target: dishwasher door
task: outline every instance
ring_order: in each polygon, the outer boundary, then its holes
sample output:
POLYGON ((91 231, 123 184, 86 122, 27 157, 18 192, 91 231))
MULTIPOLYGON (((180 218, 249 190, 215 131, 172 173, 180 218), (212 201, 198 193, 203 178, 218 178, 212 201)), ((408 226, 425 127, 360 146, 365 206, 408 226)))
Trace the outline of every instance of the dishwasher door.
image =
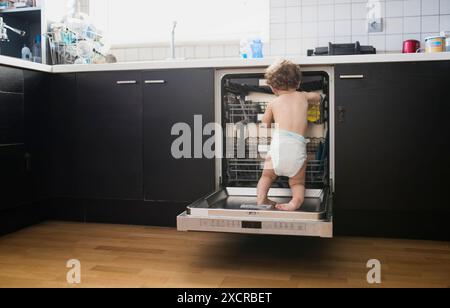
MULTIPOLYGON (((296 212, 287 212, 276 210, 267 210, 245 209, 249 206, 256 204, 256 189, 246 188, 227 188, 218 191, 196 202, 187 208, 187 211, 180 215, 177 220, 178 231, 196 231, 277 235, 307 236, 327 238, 333 238, 332 196, 329 189, 321 190, 307 190, 304 205, 296 212)), ((289 202, 291 197, 289 189, 272 189, 269 194, 270 198, 276 202, 284 203, 289 202)))

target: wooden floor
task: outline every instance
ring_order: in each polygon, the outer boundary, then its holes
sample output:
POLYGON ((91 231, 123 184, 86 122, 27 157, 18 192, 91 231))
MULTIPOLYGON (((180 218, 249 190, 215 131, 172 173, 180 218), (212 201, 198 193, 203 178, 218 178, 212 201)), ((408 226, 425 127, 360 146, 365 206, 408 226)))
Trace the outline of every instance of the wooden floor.
POLYGON ((173 229, 146 227, 49 222, 0 238, 0 287, 71 287, 66 282, 66 262, 70 259, 81 260, 82 283, 77 287, 369 287, 366 281, 366 264, 369 259, 379 259, 382 263, 382 287, 450 287, 450 243, 438 242, 356 238, 337 238, 330 240, 303 238, 196 233, 180 233, 173 229))

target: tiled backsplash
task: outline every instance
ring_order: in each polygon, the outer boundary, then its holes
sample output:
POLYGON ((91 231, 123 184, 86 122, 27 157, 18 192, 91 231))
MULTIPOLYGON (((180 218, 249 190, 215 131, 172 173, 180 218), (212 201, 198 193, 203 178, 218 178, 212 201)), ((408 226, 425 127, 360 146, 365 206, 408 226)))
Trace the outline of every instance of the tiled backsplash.
MULTIPOLYGON (((326 46, 328 42, 345 43, 359 41, 363 44, 370 44, 375 46, 380 53, 387 52, 401 52, 402 42, 407 39, 415 39, 422 40, 426 37, 436 35, 441 31, 450 32, 450 0, 381 0, 381 16, 384 20, 383 33, 368 34, 366 28, 367 0, 271 0, 270 35, 270 43, 265 43, 264 50, 266 56, 288 56, 305 55, 307 50, 319 46, 326 46)), ((177 46, 177 57, 188 58, 216 58, 237 57, 239 53, 239 42, 233 43, 208 45, 208 44, 177 46)), ((165 46, 114 49, 113 52, 120 61, 137 61, 166 59, 169 55, 169 44, 165 46)), ((88 0, 81 0, 83 9, 88 7, 88 0)))
POLYGON ((81 12, 86 13, 90 12, 89 11, 89 0, 78 0, 80 5, 80 8, 81 12))
POLYGON ((381 5, 381 14, 384 24, 382 33, 367 34, 367 0, 271 0, 271 44, 270 52, 272 56, 283 55, 304 55, 307 50, 319 46, 325 46, 330 42, 342 43, 359 41, 363 44, 374 45, 379 52, 400 52, 402 48, 402 41, 409 39, 423 40, 425 37, 438 35, 440 31, 450 31, 450 0, 391 0, 379 1, 381 5))

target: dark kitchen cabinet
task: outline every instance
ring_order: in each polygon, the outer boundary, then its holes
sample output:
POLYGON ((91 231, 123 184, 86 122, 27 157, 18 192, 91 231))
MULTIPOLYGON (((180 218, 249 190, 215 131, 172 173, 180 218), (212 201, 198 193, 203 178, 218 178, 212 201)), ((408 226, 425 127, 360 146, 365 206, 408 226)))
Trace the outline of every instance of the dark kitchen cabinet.
MULTIPOLYGON (((201 137, 203 125, 214 122, 214 69, 178 69, 176 70, 153 71, 143 72, 144 94, 144 181, 145 199, 151 201, 192 202, 210 192, 214 190, 215 160, 200 157, 194 158, 194 138, 196 134, 194 130, 194 115, 202 116, 202 123, 197 128, 201 137), (191 158, 176 159, 172 154, 172 142, 180 136, 176 135, 172 136, 172 128, 177 123, 186 123, 191 130, 191 158)), ((205 136, 197 141, 197 148, 203 147, 203 143, 211 136, 205 136)))
POLYGON ((74 165, 75 183, 78 192, 77 197, 86 198, 115 199, 143 199, 143 137, 142 116, 143 112, 141 76, 140 72, 102 72, 98 73, 82 73, 77 75, 76 99, 73 116, 75 120, 73 129, 76 156, 74 165))
POLYGON ((10 67, 0 66, 0 92, 15 93, 23 93, 24 85, 23 69, 12 68, 10 67))
POLYGON ((448 177, 450 170, 450 127, 447 122, 450 115, 450 106, 446 93, 449 83, 450 61, 442 62, 395 63, 338 65, 335 67, 336 80, 336 164, 335 185, 336 211, 343 210, 432 213, 450 211, 450 207, 445 193, 450 185, 448 177))
POLYGON ((79 130, 77 125, 76 108, 77 99, 76 84, 76 74, 56 74, 51 77, 51 96, 50 119, 50 197, 66 197, 78 195, 80 178, 78 174, 78 164, 77 160, 79 151, 78 134, 79 130))
POLYGON ((31 166, 30 155, 27 151, 25 144, 25 111, 23 87, 23 71, 16 69, 5 67, 0 67, 0 210, 11 209, 32 202, 32 198, 29 173, 31 166))
POLYGON ((0 210, 11 209, 23 205, 28 204, 32 202, 31 186, 29 173, 30 169, 29 155, 26 151, 24 145, 0 145, 0 210))
POLYGON ((24 125, 25 117, 24 100, 23 93, 17 93, 1 92, 0 90, 0 144, 7 144, 24 143, 24 125))
POLYGON ((51 75, 46 73, 34 71, 24 70, 24 95, 25 117, 25 131, 24 136, 26 150, 30 155, 30 163, 32 183, 32 188, 34 201, 49 200, 50 182, 50 178, 51 174, 50 169, 51 147, 50 149, 51 129, 50 125, 51 121, 51 75))

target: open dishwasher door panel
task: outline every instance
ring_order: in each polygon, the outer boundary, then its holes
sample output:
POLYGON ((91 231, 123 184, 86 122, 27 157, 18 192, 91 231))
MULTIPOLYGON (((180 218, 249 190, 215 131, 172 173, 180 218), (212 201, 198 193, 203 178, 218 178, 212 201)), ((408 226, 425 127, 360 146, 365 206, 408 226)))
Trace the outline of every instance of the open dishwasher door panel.
MULTIPOLYGON (((219 191, 189 206, 186 212, 179 216, 177 222, 179 231, 196 231, 242 233, 305 236, 329 238, 333 237, 332 210, 332 197, 327 191, 308 191, 302 208, 295 212, 286 212, 274 210, 253 210, 244 208, 248 205, 254 204, 256 199, 256 189, 243 189, 227 188, 219 191)), ((270 193, 270 197, 275 201, 284 203, 290 200, 289 190, 283 189, 273 189, 270 193)))
MULTIPOLYGON (((236 126, 243 124, 259 124, 266 107, 275 97, 264 81, 264 69, 248 70, 225 70, 216 72, 216 121, 222 125, 225 135, 215 139, 222 159, 217 159, 216 170, 216 180, 217 191, 191 204, 177 219, 178 231, 226 232, 231 233, 306 236, 333 238, 333 200, 334 140, 332 105, 334 104, 333 67, 321 67, 312 69, 303 69, 303 80, 300 90, 309 92, 316 91, 323 93, 326 97, 320 107, 308 113, 309 129, 306 137, 309 139, 306 179, 306 194, 304 203, 298 211, 292 212, 279 211, 271 207, 256 207, 256 187, 263 171, 264 159, 271 143, 271 135, 249 130, 236 132, 236 126), (240 142, 246 146, 234 146, 240 142)), ((287 178, 279 178, 270 191, 269 198, 276 202, 287 203, 292 198, 287 178)))

